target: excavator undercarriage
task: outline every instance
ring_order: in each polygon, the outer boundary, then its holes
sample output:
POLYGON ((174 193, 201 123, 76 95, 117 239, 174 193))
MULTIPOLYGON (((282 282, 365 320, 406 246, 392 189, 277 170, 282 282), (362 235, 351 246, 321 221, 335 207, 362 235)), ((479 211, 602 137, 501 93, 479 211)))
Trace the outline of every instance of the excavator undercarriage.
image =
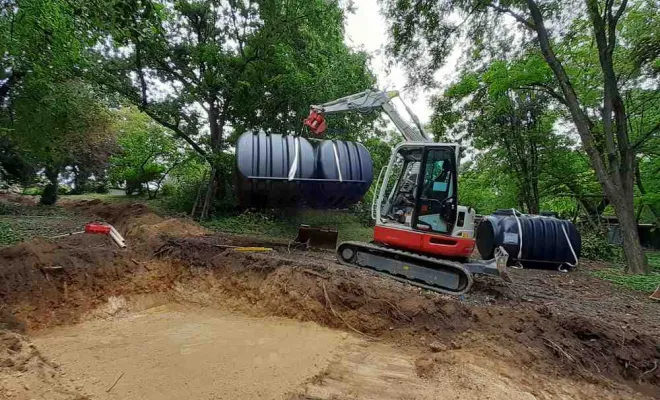
POLYGON ((355 242, 344 242, 337 247, 337 259, 343 265, 368 269, 396 280, 404 282, 432 291, 454 295, 460 295, 469 291, 473 283, 473 274, 482 274, 500 277, 506 281, 512 282, 506 268, 508 254, 502 249, 495 259, 486 261, 473 261, 464 263, 436 258, 371 243, 355 242))

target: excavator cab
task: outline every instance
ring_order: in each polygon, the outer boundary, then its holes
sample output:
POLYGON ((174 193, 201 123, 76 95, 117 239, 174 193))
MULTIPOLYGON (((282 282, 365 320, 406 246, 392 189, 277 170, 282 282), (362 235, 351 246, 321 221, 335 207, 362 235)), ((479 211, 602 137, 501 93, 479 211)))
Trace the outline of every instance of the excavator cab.
POLYGON ((341 264, 369 269, 381 274, 430 290, 453 294, 464 294, 472 286, 474 274, 492 275, 510 281, 506 266, 508 254, 500 248, 492 260, 468 260, 475 246, 474 233, 474 210, 458 205, 457 164, 459 153, 459 144, 408 141, 400 144, 394 148, 388 165, 381 170, 377 180, 372 208, 372 216, 376 221, 372 243, 354 242, 341 242, 337 248, 337 259, 341 264))
POLYGON ((457 167, 458 145, 423 142, 404 142, 394 149, 389 165, 381 173, 376 191, 378 196, 372 205, 373 216, 376 221, 374 242, 436 256, 459 259, 467 258, 474 248, 474 211, 458 206, 457 177, 457 167))

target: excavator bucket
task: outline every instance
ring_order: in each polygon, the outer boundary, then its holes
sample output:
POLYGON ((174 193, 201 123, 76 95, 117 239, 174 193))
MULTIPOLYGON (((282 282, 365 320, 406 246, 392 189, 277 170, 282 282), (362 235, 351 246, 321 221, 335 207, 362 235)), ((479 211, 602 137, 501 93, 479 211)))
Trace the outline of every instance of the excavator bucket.
POLYGON ((660 285, 659 285, 653 294, 651 294, 650 298, 656 300, 660 301, 660 285))
POLYGON ((295 241, 304 244, 309 248, 315 248, 335 250, 337 245, 338 232, 337 229, 322 227, 312 227, 308 225, 301 225, 299 228, 298 235, 295 241))
POLYGON ((303 121, 304 125, 308 127, 312 133, 313 133, 317 136, 322 136, 327 129, 327 125, 323 114, 315 110, 311 110, 309 116, 303 121))

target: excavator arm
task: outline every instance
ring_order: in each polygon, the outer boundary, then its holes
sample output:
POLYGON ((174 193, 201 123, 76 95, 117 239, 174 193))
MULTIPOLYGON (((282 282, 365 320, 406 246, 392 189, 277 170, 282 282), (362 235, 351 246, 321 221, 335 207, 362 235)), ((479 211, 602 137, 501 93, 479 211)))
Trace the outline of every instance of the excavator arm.
POLYGON ((312 105, 309 117, 304 121, 305 125, 309 127, 311 131, 318 135, 322 134, 327 127, 324 116, 349 112, 370 113, 376 111, 381 111, 388 115, 391 120, 400 132, 406 141, 419 142, 430 142, 431 140, 422 127, 417 117, 408 106, 404 104, 406 110, 414 122, 415 126, 411 125, 401 116, 393 105, 391 100, 399 96, 399 91, 378 91, 369 89, 363 92, 351 95, 320 105, 312 105))

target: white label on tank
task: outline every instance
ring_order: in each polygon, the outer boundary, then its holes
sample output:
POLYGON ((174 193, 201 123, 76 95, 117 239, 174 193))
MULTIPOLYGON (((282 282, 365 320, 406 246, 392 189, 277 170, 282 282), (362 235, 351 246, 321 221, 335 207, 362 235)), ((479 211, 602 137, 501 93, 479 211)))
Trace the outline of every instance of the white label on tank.
POLYGON ((504 234, 504 239, 503 244, 518 244, 518 233, 514 233, 506 232, 504 234))

